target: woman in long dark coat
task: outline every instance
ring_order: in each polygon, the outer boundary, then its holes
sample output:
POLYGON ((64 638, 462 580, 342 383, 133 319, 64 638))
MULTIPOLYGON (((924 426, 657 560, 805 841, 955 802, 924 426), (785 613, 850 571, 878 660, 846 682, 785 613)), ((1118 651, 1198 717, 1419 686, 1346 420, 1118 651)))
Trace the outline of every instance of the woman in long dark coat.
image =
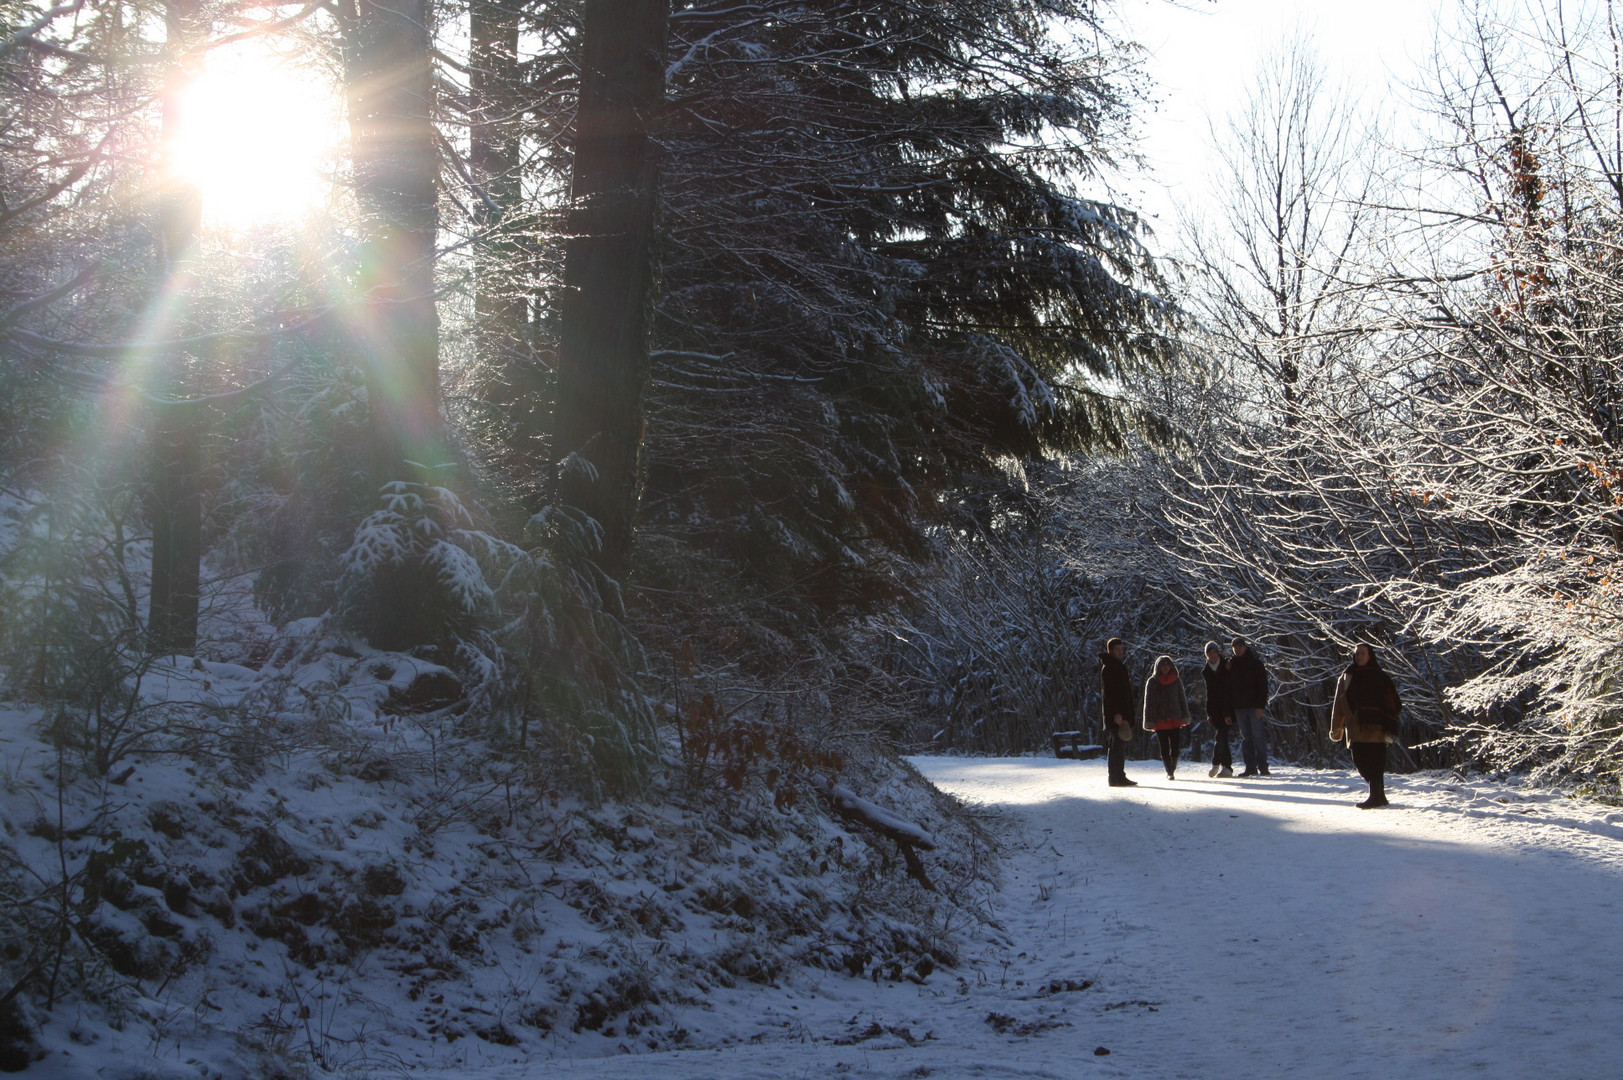
POLYGON ((1400 700, 1394 682, 1379 665, 1373 647, 1360 643, 1354 650, 1353 662, 1338 679, 1332 713, 1330 737, 1334 741, 1347 740, 1357 772, 1369 783, 1370 791, 1366 800, 1356 804, 1360 809, 1373 809, 1388 806, 1383 784, 1387 762, 1387 744, 1395 739, 1399 729, 1400 700))

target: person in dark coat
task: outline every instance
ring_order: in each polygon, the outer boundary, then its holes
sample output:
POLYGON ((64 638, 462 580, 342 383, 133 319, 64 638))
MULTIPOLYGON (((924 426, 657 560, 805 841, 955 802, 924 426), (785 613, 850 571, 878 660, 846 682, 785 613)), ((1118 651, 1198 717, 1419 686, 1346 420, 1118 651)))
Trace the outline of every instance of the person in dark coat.
POLYGON ((1155 733, 1159 746, 1159 752, 1169 780, 1174 780, 1182 729, 1190 724, 1190 713, 1184 687, 1171 656, 1164 655, 1157 657, 1153 675, 1144 683, 1143 728, 1155 733))
POLYGON ((1219 645, 1214 640, 1205 645, 1205 663, 1201 671, 1206 693, 1205 715, 1215 738, 1209 777, 1232 777, 1232 753, 1230 740, 1235 724, 1229 689, 1229 672, 1224 665, 1219 645))
POLYGON ((1245 767, 1241 777, 1270 776, 1265 713, 1268 702, 1269 684, 1267 672, 1261 660, 1242 638, 1236 636, 1231 642, 1233 653, 1228 663, 1230 703, 1242 741, 1242 753, 1245 767))
POLYGON ((1119 638, 1111 638, 1100 656, 1101 699, 1103 740, 1107 750, 1107 773, 1109 786, 1137 786, 1125 773, 1125 755, 1133 734, 1133 690, 1125 662, 1125 642, 1119 638))
POLYGON ((1383 788, 1387 761, 1387 746, 1398 734, 1401 702, 1393 681, 1379 665, 1373 647, 1360 643, 1354 650, 1353 662, 1338 679, 1332 711, 1330 738, 1335 741, 1347 740, 1357 771, 1369 784, 1369 797, 1356 805, 1361 809, 1375 809, 1389 805, 1383 788))

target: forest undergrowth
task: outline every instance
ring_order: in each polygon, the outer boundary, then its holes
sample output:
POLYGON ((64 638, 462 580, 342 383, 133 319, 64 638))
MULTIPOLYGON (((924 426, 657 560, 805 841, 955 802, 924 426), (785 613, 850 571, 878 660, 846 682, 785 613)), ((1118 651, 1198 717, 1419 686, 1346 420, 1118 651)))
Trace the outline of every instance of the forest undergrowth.
POLYGON ((762 724, 757 712, 697 708, 660 728, 665 751, 638 798, 584 797, 562 747, 494 746, 480 718, 434 696, 453 673, 436 664, 344 644, 312 620, 276 637, 261 668, 216 660, 154 665, 146 687, 191 723, 142 738, 99 773, 40 710, 15 704, 1 713, 7 765, 0 801, 7 1067, 24 1063, 57 1038, 117 1043, 146 1063, 120 1075, 161 1075, 177 1061, 199 1061, 230 1076, 291 1076, 326 1070, 352 1075, 431 1062, 523 1060, 538 1055, 717 1045, 740 1033, 694 1030, 670 1019, 670 1006, 701 1003, 717 988, 831 977, 906 983, 955 967, 967 940, 984 931, 996 878, 995 843, 970 817, 896 758, 801 714, 801 744, 762 724), (832 763, 806 749, 813 734, 837 740, 840 783, 927 831, 936 848, 924 854, 931 889, 912 878, 895 842, 837 817, 812 780, 832 763))

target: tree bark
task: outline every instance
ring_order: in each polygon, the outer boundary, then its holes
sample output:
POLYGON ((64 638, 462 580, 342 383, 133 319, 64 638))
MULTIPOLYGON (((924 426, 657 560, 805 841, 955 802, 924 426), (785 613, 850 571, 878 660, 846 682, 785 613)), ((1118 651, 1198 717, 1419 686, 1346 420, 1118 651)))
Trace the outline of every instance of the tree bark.
POLYGON ((470 0, 470 175, 476 190, 472 217, 479 236, 474 269, 474 332, 476 353, 483 370, 485 401, 503 417, 512 469, 534 473, 546 450, 540 438, 549 387, 528 333, 529 297, 534 293, 525 242, 516 235, 513 219, 521 210, 523 201, 521 147, 524 105, 518 56, 521 0, 470 0))
MULTIPOLYGON (((199 613, 202 545, 201 440, 198 408, 177 401, 154 404, 151 495, 152 540, 148 634, 150 646, 160 654, 186 654, 195 651, 199 613)), ((163 160, 159 223, 163 244, 163 293, 160 302, 167 305, 165 330, 184 327, 194 286, 194 264, 201 217, 201 193, 179 174, 177 146, 182 122, 182 97, 201 69, 193 49, 201 35, 198 0, 169 0, 165 8, 168 62, 162 94, 163 160)), ((159 357, 159 391, 176 399, 191 388, 184 353, 159 357)))
POLYGON ((202 464, 201 437, 196 410, 180 403, 157 405, 153 445, 151 590, 148 623, 150 645, 158 654, 191 654, 196 648, 200 600, 202 537, 202 464))
POLYGON ((664 57, 667 26, 667 0, 586 0, 583 23, 583 69, 577 118, 569 239, 566 246, 551 457, 557 468, 557 502, 595 521, 600 530, 599 567, 611 577, 622 577, 629 563, 638 486, 646 391, 649 379, 648 312, 653 284, 653 253, 657 205, 657 167, 648 124, 664 99, 664 57))
POLYGON ((475 281, 475 332, 482 358, 506 367, 525 354, 522 339, 527 309, 522 283, 512 277, 521 253, 507 233, 508 221, 519 207, 522 195, 520 182, 519 17, 516 0, 473 0, 470 6, 470 172, 478 189, 473 218, 481 235, 475 281))
MULTIPOLYGON (((358 301, 347 323, 350 346, 363 367, 367 389, 371 475, 377 488, 403 484, 449 485, 449 455, 439 408, 438 323, 434 284, 437 231, 438 162, 433 119, 430 0, 340 0, 352 161, 364 243, 357 278, 358 301)), ((440 640, 444 630, 433 569, 419 556, 410 554, 380 573, 368 611, 356 613, 372 645, 400 651, 440 640)))
POLYGON ((351 323, 352 341, 364 365, 369 399, 373 477, 379 486, 396 481, 442 481, 447 452, 439 410, 438 321, 434 292, 437 215, 437 163, 432 116, 433 93, 429 0, 356 0, 345 4, 344 60, 356 191, 363 218, 363 256, 357 279, 361 303, 351 323))

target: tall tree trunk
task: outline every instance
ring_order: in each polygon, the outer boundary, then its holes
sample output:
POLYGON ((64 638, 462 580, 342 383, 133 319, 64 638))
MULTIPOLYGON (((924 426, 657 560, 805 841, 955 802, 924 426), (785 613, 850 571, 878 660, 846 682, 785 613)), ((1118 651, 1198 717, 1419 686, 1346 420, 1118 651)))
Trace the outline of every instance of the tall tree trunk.
MULTIPOLYGON (((438 321, 434 290, 437 219, 438 167, 433 120, 433 81, 430 28, 432 13, 428 0, 341 0, 346 88, 356 197, 362 214, 363 254, 357 278, 360 305, 348 323, 351 344, 364 368, 369 404, 369 433, 372 479, 379 488, 402 483, 448 484, 450 461, 439 410, 438 321)), ((372 587, 373 603, 360 617, 370 642, 380 648, 399 650, 437 641, 444 633, 433 570, 419 553, 412 553, 386 569, 372 587)))
POLYGON ((202 463, 200 417, 196 407, 183 402, 157 405, 153 444, 151 594, 148 623, 149 640, 154 651, 161 654, 189 654, 195 651, 199 618, 202 538, 202 463))
POLYGON ((528 334, 528 297, 531 293, 525 246, 516 234, 513 219, 522 207, 521 139, 524 101, 518 57, 522 0, 470 0, 470 175, 476 187, 473 217, 481 239, 474 254, 474 332, 476 353, 483 370, 486 401, 504 417, 508 449, 515 474, 533 468, 546 451, 537 437, 544 426, 545 379, 528 334))
MULTIPOLYGON (((195 650, 199 609, 202 522, 200 414, 196 405, 172 402, 154 404, 151 510, 152 524, 151 588, 148 621, 149 643, 158 653, 189 653, 195 650)), ((178 173, 178 145, 182 123, 182 97, 202 66, 193 51, 201 36, 199 0, 169 0, 165 9, 168 61, 162 96, 163 156, 160 227, 163 243, 163 291, 159 301, 168 307, 163 329, 168 332, 185 328, 194 284, 194 264, 201 217, 201 193, 178 173)), ((185 354, 171 354, 159 358, 157 391, 173 399, 181 398, 190 388, 185 354)))
POLYGON ((439 408, 438 369, 438 320, 433 290, 437 227, 437 161, 432 117, 431 16, 429 0, 355 0, 344 5, 344 59, 355 184, 363 219, 364 251, 358 282, 362 304, 352 325, 354 342, 365 366, 370 412, 373 475, 377 483, 428 480, 442 482, 447 453, 439 408))
POLYGON ((610 577, 622 577, 629 561, 637 493, 649 359, 647 336, 657 199, 656 162, 648 124, 664 98, 664 60, 667 20, 667 0, 586 0, 583 21, 583 69, 577 118, 569 240, 566 246, 551 457, 558 467, 558 502, 595 520, 602 532, 598 564, 610 577))
POLYGON ((521 113, 518 58, 519 26, 518 0, 473 0, 470 6, 470 172, 477 187, 474 217, 481 236, 475 283, 475 332, 482 358, 505 366, 524 352, 522 339, 527 309, 523 284, 513 276, 521 252, 506 231, 521 202, 520 159, 521 113))

